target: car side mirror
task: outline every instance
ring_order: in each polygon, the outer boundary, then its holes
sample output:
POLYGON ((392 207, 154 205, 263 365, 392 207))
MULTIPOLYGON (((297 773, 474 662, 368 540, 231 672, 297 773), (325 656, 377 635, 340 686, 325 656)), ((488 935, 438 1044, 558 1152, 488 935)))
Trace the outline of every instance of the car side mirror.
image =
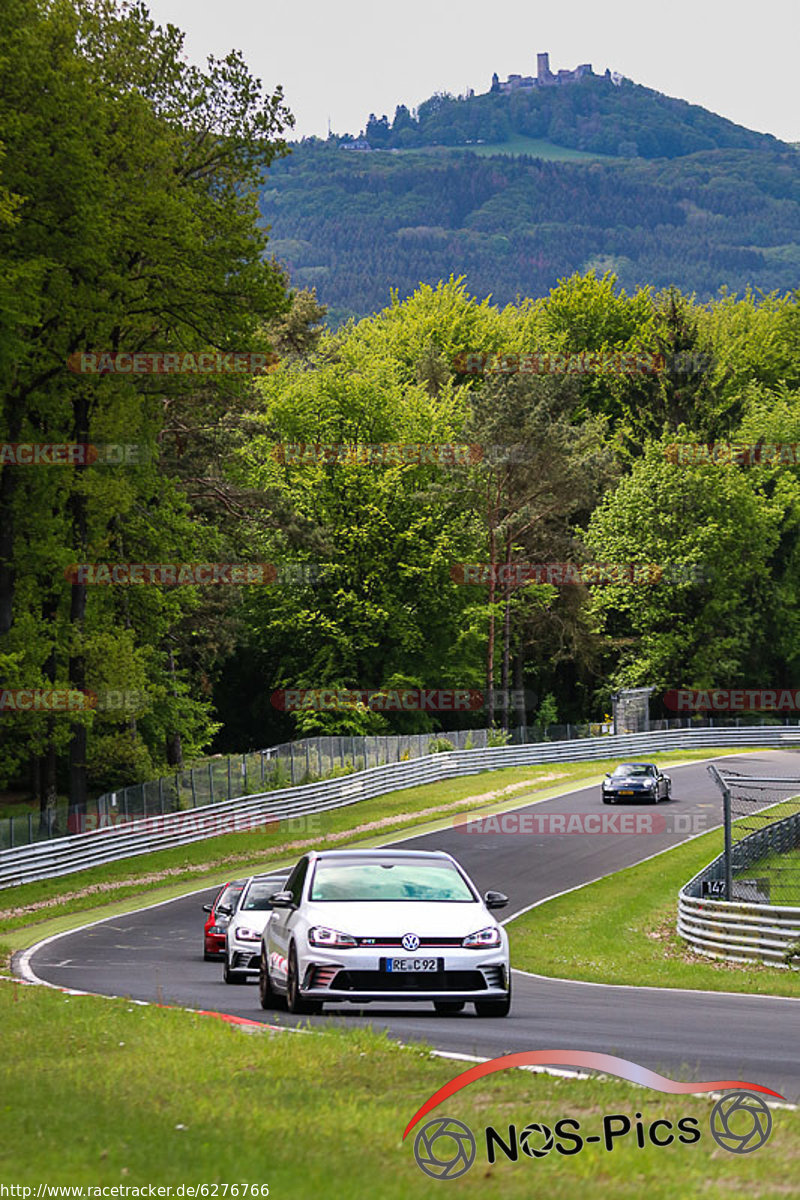
POLYGON ((294 907, 294 898, 292 892, 288 891, 278 891, 269 898, 271 904, 273 908, 290 908, 294 907))
POLYGON ((206 904, 202 906, 204 912, 209 913, 211 913, 212 909, 212 905, 208 904, 206 904))
POLYGON ((218 905, 216 910, 218 914, 230 916, 232 913, 232 909, 226 905, 218 905))
POLYGON ((500 909, 506 907, 509 901, 507 896, 503 892, 489 890, 485 894, 484 901, 487 908, 491 910, 494 909, 500 909))

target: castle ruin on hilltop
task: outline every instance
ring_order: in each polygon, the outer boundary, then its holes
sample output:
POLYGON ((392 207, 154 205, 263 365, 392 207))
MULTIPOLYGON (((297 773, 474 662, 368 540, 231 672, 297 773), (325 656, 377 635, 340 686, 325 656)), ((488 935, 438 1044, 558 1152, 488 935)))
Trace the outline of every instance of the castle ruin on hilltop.
MULTIPOLYGON (((549 52, 537 53, 537 76, 524 76, 520 74, 510 74, 505 82, 501 82, 496 72, 492 76, 491 92, 507 93, 527 89, 568 84, 594 74, 590 63, 579 64, 574 70, 561 69, 555 74, 549 69, 549 52)), ((617 85, 621 82, 621 76, 606 69, 605 76, 617 85)))

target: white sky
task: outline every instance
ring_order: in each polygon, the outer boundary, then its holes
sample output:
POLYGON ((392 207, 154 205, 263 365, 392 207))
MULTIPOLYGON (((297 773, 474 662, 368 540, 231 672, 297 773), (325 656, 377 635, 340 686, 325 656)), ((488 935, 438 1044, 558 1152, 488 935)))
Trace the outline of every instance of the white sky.
POLYGON ((745 5, 739 0, 673 0, 655 5, 652 0, 559 0, 547 5, 538 0, 403 0, 392 4, 375 0, 273 0, 148 0, 151 13, 158 23, 176 23, 185 33, 189 59, 202 63, 209 52, 221 57, 231 48, 241 49, 251 70, 269 88, 280 82, 297 123, 290 137, 327 134, 328 118, 335 133, 358 133, 372 111, 392 118, 398 102, 413 107, 436 91, 488 91, 492 72, 536 74, 536 52, 549 51, 551 70, 590 61, 596 74, 608 67, 656 90, 697 103, 742 125, 792 141, 800 141, 800 4, 795 0, 763 0, 745 5))

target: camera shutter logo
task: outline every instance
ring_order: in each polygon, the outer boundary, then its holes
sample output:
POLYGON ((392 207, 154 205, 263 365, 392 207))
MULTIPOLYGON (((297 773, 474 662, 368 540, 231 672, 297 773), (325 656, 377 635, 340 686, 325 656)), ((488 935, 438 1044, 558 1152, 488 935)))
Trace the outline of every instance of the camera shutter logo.
POLYGON ((743 1091, 737 1091, 724 1096, 715 1104, 710 1117, 710 1128, 712 1136, 719 1146, 734 1154, 746 1154, 758 1149, 765 1144, 770 1135, 772 1127, 772 1116, 767 1105, 759 1096, 743 1091))
POLYGON ((528 1157, 540 1158, 546 1156, 553 1147, 554 1140, 552 1131, 548 1126, 537 1123, 533 1123, 526 1126, 520 1134, 520 1147, 528 1157), (541 1145, 537 1146, 535 1135, 540 1135, 543 1140, 541 1145))
POLYGON ((452 1118, 442 1117, 430 1121, 419 1130, 414 1143, 414 1153, 418 1166, 429 1176, 436 1179, 455 1179, 466 1173, 473 1164, 476 1154, 476 1141, 471 1131, 464 1123, 452 1118))
POLYGON ((402 945, 405 950, 410 951, 416 951, 420 945, 420 940, 419 936, 413 933, 406 933, 402 938, 402 945))

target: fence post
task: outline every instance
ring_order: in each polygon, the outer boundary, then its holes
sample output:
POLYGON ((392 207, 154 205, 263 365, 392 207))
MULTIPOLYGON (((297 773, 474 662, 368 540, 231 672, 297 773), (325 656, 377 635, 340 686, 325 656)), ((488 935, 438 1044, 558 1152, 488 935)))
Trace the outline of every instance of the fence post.
POLYGON ((14 848, 14 831, 13 816, 9 816, 9 848, 14 848))
POLYGON ((196 793, 195 772, 195 768, 191 766, 190 771, 190 776, 192 799, 192 807, 195 808, 196 806, 196 793))
MULTIPOLYGON (((229 801, 232 797, 231 790, 231 757, 232 756, 228 755, 227 760, 227 798, 229 801)), ((211 767, 211 764, 208 765, 211 767)))
POLYGON ((295 783, 295 773, 294 750, 294 744, 289 742, 290 756, 290 772, 291 782, 293 786, 295 783))
POLYGON ((213 765, 210 760, 208 764, 209 788, 209 797, 210 795, 209 803, 212 804, 214 803, 213 769, 213 765))
POLYGON ((165 811, 165 806, 163 786, 163 778, 159 777, 158 783, 159 795, 159 801, 161 814, 164 815, 165 811))
POLYGON ((247 757, 246 753, 242 753, 242 773, 244 788, 244 795, 247 795, 249 791, 247 773, 247 757))

